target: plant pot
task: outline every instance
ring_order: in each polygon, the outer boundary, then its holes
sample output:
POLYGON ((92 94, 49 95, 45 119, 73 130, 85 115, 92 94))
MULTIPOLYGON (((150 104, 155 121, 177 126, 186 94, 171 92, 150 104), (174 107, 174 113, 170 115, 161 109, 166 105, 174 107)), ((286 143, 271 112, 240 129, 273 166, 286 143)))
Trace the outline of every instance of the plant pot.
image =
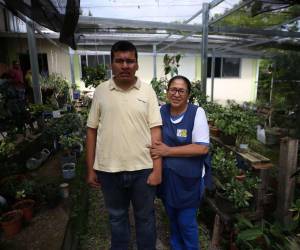
POLYGON ((11 238, 19 232, 20 232, 22 223, 22 214, 23 216, 22 210, 13 210, 11 211, 6 213, 2 215, 1 224, 2 228, 4 232, 5 237, 9 239, 11 238))
POLYGON ((76 161, 76 154, 74 153, 70 153, 72 154, 63 154, 60 159, 61 166, 62 166, 67 163, 74 163, 75 165, 76 161))
POLYGON ((63 178, 66 179, 71 179, 75 177, 75 163, 66 163, 62 166, 63 178))
POLYGON ((28 222, 32 220, 34 207, 35 203, 35 201, 30 199, 24 199, 14 204, 13 207, 14 209, 18 209, 22 210, 23 214, 23 216, 26 222, 28 222))
POLYGON ((231 135, 228 135, 224 134, 221 130, 220 137, 220 138, 224 144, 228 145, 233 146, 236 144, 236 137, 235 137, 231 135))
POLYGON ((210 129, 210 134, 215 137, 219 137, 220 135, 220 131, 217 127, 213 126, 210 126, 209 131, 210 129))
POLYGON ((69 184, 67 183, 64 183, 60 184, 60 190, 62 198, 68 198, 69 196, 69 184))
POLYGON ((72 149, 72 154, 73 152, 76 156, 76 158, 79 158, 81 154, 83 151, 83 145, 81 143, 77 143, 72 149))
POLYGON ((75 100, 79 100, 80 98, 80 91, 78 90, 74 90, 73 93, 73 99, 75 100))
POLYGON ((248 144, 244 143, 240 143, 238 149, 238 151, 243 153, 248 151, 249 149, 248 144))

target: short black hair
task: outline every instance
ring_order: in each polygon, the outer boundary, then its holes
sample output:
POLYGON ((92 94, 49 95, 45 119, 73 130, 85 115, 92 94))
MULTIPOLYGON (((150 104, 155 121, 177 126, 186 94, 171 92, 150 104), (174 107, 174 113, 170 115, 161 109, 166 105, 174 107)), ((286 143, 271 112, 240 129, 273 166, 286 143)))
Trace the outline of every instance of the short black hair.
POLYGON ((121 40, 123 41, 119 41, 114 44, 111 49, 111 62, 113 62, 114 57, 114 53, 118 51, 126 52, 127 51, 134 51, 136 59, 137 61, 138 59, 137 50, 134 44, 130 43, 132 42, 121 40))
POLYGON ((184 76, 178 75, 173 77, 168 81, 168 85, 167 88, 168 90, 172 82, 178 79, 182 80, 186 83, 188 92, 189 95, 191 91, 191 83, 188 78, 187 78, 184 76))

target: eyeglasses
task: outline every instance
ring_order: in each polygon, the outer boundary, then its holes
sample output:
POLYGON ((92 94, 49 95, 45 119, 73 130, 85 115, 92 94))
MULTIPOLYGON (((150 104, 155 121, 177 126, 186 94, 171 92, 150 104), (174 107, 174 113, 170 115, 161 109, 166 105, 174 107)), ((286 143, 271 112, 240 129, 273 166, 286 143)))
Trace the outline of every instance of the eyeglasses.
POLYGON ((119 64, 121 65, 125 63, 129 65, 132 65, 136 63, 136 60, 134 59, 129 59, 115 58, 114 61, 114 63, 119 64))
POLYGON ((175 88, 171 88, 167 90, 169 91, 168 92, 172 94, 173 95, 175 95, 177 92, 179 95, 183 95, 187 93, 187 89, 179 89, 175 88))

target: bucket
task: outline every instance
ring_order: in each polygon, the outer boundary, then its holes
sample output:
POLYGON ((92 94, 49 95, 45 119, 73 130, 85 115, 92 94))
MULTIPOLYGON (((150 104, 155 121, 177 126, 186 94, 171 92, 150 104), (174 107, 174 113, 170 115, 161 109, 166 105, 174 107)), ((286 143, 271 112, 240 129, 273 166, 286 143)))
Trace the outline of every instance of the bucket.
POLYGON ((63 178, 66 179, 71 179, 75 177, 75 163, 67 163, 63 164, 62 168, 63 178))

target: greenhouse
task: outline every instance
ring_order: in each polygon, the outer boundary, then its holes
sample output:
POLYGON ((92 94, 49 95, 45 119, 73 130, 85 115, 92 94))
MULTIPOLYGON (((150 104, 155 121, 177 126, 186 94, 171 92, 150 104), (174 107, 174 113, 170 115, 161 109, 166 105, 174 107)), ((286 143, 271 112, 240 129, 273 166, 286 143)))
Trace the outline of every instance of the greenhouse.
POLYGON ((81 0, 0 0, 0 249, 7 250, 27 249, 62 250, 173 249, 300 249, 300 153, 298 142, 300 135, 300 1, 233 0, 182 1, 168 0, 105 0, 101 1, 81 0), (122 182, 122 193, 117 193, 120 187, 122 182), (151 209, 148 215, 141 213, 151 209))

